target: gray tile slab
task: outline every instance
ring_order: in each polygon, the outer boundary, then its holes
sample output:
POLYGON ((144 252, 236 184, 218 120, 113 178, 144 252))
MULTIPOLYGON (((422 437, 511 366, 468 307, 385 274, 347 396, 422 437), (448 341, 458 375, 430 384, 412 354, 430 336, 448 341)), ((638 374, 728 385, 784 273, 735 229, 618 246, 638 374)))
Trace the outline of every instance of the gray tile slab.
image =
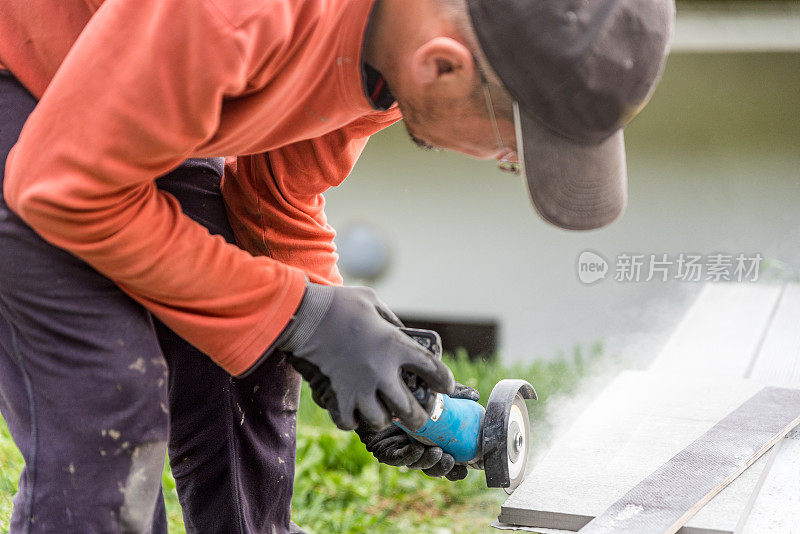
POLYGON ((580 534, 673 534, 708 501, 800 422, 800 390, 784 388, 766 387, 745 402, 684 449, 637 484, 605 511, 580 530, 580 534))
MULTIPOLYGON (((715 424, 763 387, 759 382, 744 380, 719 380, 715 381, 678 374, 658 374, 642 371, 625 371, 619 375, 579 417, 542 457, 523 483, 501 507, 500 521, 511 524, 577 531, 624 495, 627 491, 711 428, 715 424)), ((739 518, 722 508, 718 515, 699 517, 689 523, 694 533, 731 532, 739 518)), ((745 502, 752 488, 745 484, 745 502)))

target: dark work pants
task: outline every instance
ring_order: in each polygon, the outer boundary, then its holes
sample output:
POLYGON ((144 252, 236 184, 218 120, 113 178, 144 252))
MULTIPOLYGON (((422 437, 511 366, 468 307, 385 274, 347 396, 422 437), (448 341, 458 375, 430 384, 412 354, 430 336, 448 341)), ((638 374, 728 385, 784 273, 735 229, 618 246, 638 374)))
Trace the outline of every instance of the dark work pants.
MULTIPOLYGON (((171 332, 109 280, 72 255, 45 242, 8 208, 0 194, 0 409, 26 462, 14 501, 11 533, 64 533, 167 532, 160 482, 167 445, 188 532, 208 533, 287 532, 294 472, 296 411, 299 397, 299 376, 276 354, 244 380, 233 379, 207 357, 171 332)), ((158 181, 158 187, 178 197, 185 212, 213 232, 233 241, 220 192, 221 160, 190 160, 158 181)), ((7 155, 36 102, 9 73, 0 70, 0 169, 4 172, 7 155)))

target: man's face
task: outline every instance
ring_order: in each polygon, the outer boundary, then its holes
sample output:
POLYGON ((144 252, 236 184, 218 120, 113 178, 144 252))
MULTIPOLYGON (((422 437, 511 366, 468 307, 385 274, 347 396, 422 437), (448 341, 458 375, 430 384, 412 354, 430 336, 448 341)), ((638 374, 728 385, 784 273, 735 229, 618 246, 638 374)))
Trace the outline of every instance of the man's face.
POLYGON ((497 130, 500 136, 500 140, 495 131, 481 83, 476 86, 468 98, 452 100, 424 95, 396 95, 399 106, 403 114, 405 126, 411 139, 418 147, 428 150, 442 149, 459 152, 480 159, 492 159, 499 160, 509 156, 515 161, 516 139, 514 123, 496 116, 497 130))

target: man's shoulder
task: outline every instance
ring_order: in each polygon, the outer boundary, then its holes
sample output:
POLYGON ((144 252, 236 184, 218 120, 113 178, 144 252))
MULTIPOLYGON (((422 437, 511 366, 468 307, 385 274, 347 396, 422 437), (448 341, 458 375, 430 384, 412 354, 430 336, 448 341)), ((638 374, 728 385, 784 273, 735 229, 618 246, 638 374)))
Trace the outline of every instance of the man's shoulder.
POLYGON ((239 28, 253 22, 273 21, 278 24, 293 23, 300 19, 307 21, 318 18, 321 14, 331 9, 331 5, 337 3, 324 0, 202 0, 213 8, 232 28, 239 28))
POLYGON ((387 110, 376 110, 355 119, 335 132, 331 132, 334 137, 341 136, 347 139, 356 139, 369 137, 402 119, 402 115, 396 104, 387 110))

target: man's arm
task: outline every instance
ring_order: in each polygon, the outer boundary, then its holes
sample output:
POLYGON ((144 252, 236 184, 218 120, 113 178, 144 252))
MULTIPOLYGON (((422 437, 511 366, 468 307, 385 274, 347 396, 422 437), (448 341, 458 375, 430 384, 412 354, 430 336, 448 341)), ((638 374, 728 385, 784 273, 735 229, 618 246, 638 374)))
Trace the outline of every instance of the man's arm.
MULTIPOLYGON (((370 290, 308 284, 302 271, 265 257, 255 257, 215 236, 182 214, 176 199, 156 189, 153 181, 213 138, 219 123, 223 100, 246 92, 250 70, 257 70, 265 58, 279 55, 281 22, 277 20, 268 43, 253 47, 242 29, 232 27, 208 0, 108 0, 95 15, 77 41, 29 119, 8 162, 4 191, 7 203, 44 238, 83 259, 111 279, 175 331, 234 375, 245 374, 275 341, 296 313, 290 332, 279 347, 291 353, 291 363, 325 396, 324 404, 340 428, 354 428, 356 413, 378 426, 395 414, 415 429, 426 415, 400 379, 400 369, 408 369, 425 380, 433 391, 448 393, 454 388, 451 371, 399 331, 392 315, 370 290)), ((281 16, 288 2, 241 1, 239 7, 281 16)))
POLYGON ((4 190, 7 203, 46 240, 75 254, 110 278, 176 332, 209 355, 232 374, 240 374, 256 361, 283 329, 300 302, 306 286, 302 272, 270 259, 253 256, 208 234, 207 230, 183 215, 175 198, 158 191, 152 180, 176 166, 216 131, 223 99, 245 90, 248 74, 241 38, 206 1, 186 2, 175 0, 108 0, 89 22, 26 124, 19 141, 9 157, 4 190))
POLYGON ((327 223, 324 192, 331 187, 339 185, 350 174, 370 135, 400 119, 399 111, 395 109, 370 115, 321 137, 288 145, 266 153, 228 159, 222 188, 231 224, 235 232, 238 245, 255 255, 265 255, 291 266, 302 269, 310 280, 315 283, 339 285, 343 282, 336 264, 338 258, 334 244, 335 230, 327 223))

